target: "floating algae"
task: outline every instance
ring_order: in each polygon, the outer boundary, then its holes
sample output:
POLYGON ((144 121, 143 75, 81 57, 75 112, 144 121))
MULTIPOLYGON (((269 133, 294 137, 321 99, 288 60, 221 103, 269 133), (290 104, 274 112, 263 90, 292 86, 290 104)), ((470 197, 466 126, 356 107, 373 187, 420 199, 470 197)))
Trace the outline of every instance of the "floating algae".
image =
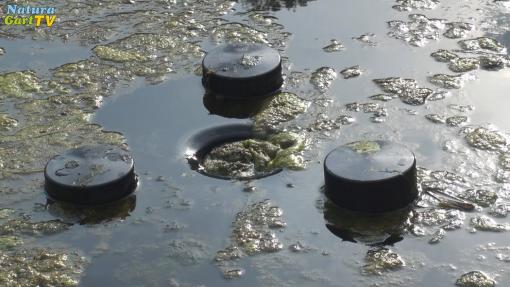
POLYGON ((4 100, 8 98, 31 98, 33 94, 39 92, 41 88, 40 82, 34 72, 30 71, 23 71, 21 72, 13 72, 0 74, 0 100, 4 100))
POLYGON ((449 126, 453 127, 457 127, 467 122, 468 120, 469 119, 465 116, 451 116, 453 117, 448 117, 446 120, 446 124, 449 126))
POLYGON ((405 91, 408 90, 415 89, 419 86, 418 85, 416 81, 412 79, 405 79, 397 77, 391 77, 387 78, 377 79, 372 80, 385 92, 390 93, 401 94, 405 91))
POLYGON ((432 235, 432 237, 429 241, 430 244, 436 244, 440 242, 445 236, 446 235, 446 231, 444 229, 440 228, 432 235))
POLYGON ((347 145, 347 146, 357 153, 367 154, 372 153, 374 153, 380 150, 380 146, 377 142, 373 141, 356 141, 358 142, 351 143, 347 145))
POLYGON ((426 101, 434 92, 433 90, 427 88, 423 88, 419 87, 416 81, 412 79, 405 79, 397 77, 388 77, 390 78, 375 79, 373 80, 384 92, 389 93, 393 93, 397 95, 405 103, 411 105, 423 105, 426 101))
POLYGON ((370 99, 379 101, 383 101, 385 102, 390 101, 398 97, 397 95, 391 94, 377 94, 369 97, 370 99))
POLYGON ((388 36, 405 41, 411 45, 420 47, 428 43, 429 40, 438 40, 440 36, 439 32, 445 28, 445 20, 439 19, 428 18, 424 15, 418 14, 412 14, 408 15, 409 21, 407 22, 399 20, 393 20, 388 22, 389 31, 388 36))
POLYGON ((437 51, 430 54, 436 61, 441 62, 449 62, 458 58, 459 58, 459 56, 447 50, 441 49, 437 51))
POLYGON ((404 260, 396 253, 386 248, 369 249, 364 259, 366 263, 363 267, 362 270, 364 274, 380 275, 384 272, 392 271, 397 270, 405 266, 404 260))
POLYGON ((459 279, 457 279, 455 283, 457 286, 466 287, 492 287, 496 285, 495 281, 486 274, 480 271, 472 271, 462 275, 459 279))
POLYGON ((497 201, 498 197, 497 193, 493 191, 481 189, 467 189, 462 196, 462 197, 483 207, 488 207, 492 205, 497 201))
POLYGON ((367 102, 369 103, 358 103, 354 102, 356 103, 350 103, 345 105, 346 109, 349 111, 357 112, 361 110, 365 113, 372 113, 372 117, 371 118, 373 122, 378 123, 385 121, 385 118, 388 116, 387 109, 383 107, 380 107, 379 104, 375 103, 367 102))
POLYGON ((49 235, 59 233, 65 231, 69 229, 70 225, 59 220, 55 220, 36 222, 31 222, 25 219, 22 218, 18 219, 13 219, 6 222, 0 225, 0 235, 19 235, 23 234, 30 235, 49 235))
POLYGON ((468 33, 474 30, 474 25, 469 23, 461 22, 448 22, 450 23, 446 23, 446 28, 447 30, 442 34, 446 37, 452 39, 457 39, 467 37, 468 33))
POLYGON ((0 251, 0 285, 8 287, 56 286, 69 287, 78 286, 80 275, 83 273, 86 262, 79 254, 47 249, 24 249, 11 252, 0 251))
POLYGON ((304 141, 299 135, 290 133, 282 133, 270 136, 267 140, 257 139, 249 139, 231 143, 227 143, 214 148, 205 157, 202 164, 203 170, 208 174, 232 178, 250 178, 269 173, 280 168, 301 169, 305 166, 300 153, 304 148, 304 141))
POLYGON ((509 210, 508 206, 504 203, 499 202, 501 203, 495 202, 491 207, 488 212, 491 216, 499 218, 505 218, 507 215, 509 211, 509 210))
POLYGON ((426 117, 425 118, 434 123, 439 124, 444 124, 446 121, 446 117, 442 116, 443 115, 433 114, 428 114, 424 116, 426 117))
POLYGON ((101 59, 106 60, 117 62, 143 61, 147 58, 138 53, 134 52, 125 51, 116 49, 106 46, 97 46, 91 50, 101 59))
POLYGON ((445 230, 453 230, 458 229, 462 226, 465 217, 464 213, 458 210, 450 210, 435 208, 431 208, 417 211, 411 220, 415 224, 425 226, 439 226, 445 230))
POLYGON ((337 75, 336 71, 332 68, 328 67, 321 67, 317 69, 317 70, 313 72, 311 76, 310 81, 319 91, 324 93, 328 90, 332 83, 337 77, 337 75))
POLYGON ((497 71, 503 69, 508 62, 508 59, 503 56, 499 55, 483 55, 485 56, 480 56, 479 60, 480 62, 480 67, 485 70, 492 71, 497 71))
POLYGON ((23 245, 23 241, 18 237, 14 236, 0 236, 0 252, 2 252, 6 250, 10 250, 16 247, 23 245))
POLYGON ((459 57, 450 61, 449 65, 448 63, 448 68, 452 71, 458 73, 462 73, 467 72, 478 69, 480 65, 480 60, 476 58, 467 58, 459 57))
POLYGON ((236 215, 233 225, 232 238, 234 246, 239 246, 243 252, 249 255, 253 255, 259 253, 269 252, 270 253, 279 251, 283 249, 283 245, 279 241, 272 229, 277 229, 285 227, 286 224, 283 220, 282 216, 283 212, 279 207, 271 205, 269 201, 264 201, 250 205, 247 209, 246 209, 236 215))
POLYGON ((478 230, 484 231, 501 232, 509 231, 510 229, 510 225, 507 223, 500 224, 495 221, 492 219, 484 215, 478 215, 480 216, 473 217, 470 222, 472 226, 478 230))
POLYGON ((277 124, 289 121, 295 118, 299 115, 305 112, 310 103, 291 93, 283 92, 276 95, 255 117, 255 129, 260 130, 273 131, 277 130, 277 124))
POLYGON ((211 30, 211 37, 215 42, 222 43, 261 43, 268 44, 268 35, 263 32, 250 27, 244 24, 238 23, 226 23, 216 27, 211 30))
POLYGON ((351 38, 369 46, 373 47, 377 46, 377 43, 374 39, 376 35, 372 33, 365 33, 367 34, 363 34, 358 37, 351 38))
POLYGON ((324 47, 323 48, 324 51, 329 53, 341 51, 345 49, 344 45, 337 40, 333 39, 332 39, 330 44, 324 47))
POLYGON ((474 110, 474 106, 470 105, 463 105, 451 104, 447 106, 449 107, 448 108, 452 110, 456 110, 456 111, 464 113, 467 112, 472 111, 474 110))
POLYGON ((476 128, 467 128, 463 131, 466 135, 465 137, 468 144, 476 148, 484 150, 500 150, 506 146, 507 142, 504 136, 498 132, 484 127, 480 127, 476 128))
POLYGON ((173 71, 174 65, 191 66, 192 63, 202 57, 203 53, 198 45, 187 42, 176 36, 151 34, 149 33, 137 33, 129 36, 103 46, 97 46, 92 50, 100 59, 115 62, 122 66, 122 72, 130 76, 141 76, 154 81, 173 71))
POLYGON ((462 87, 463 83, 463 79, 461 75, 454 75, 440 74, 436 74, 430 77, 429 76, 429 81, 434 85, 448 89, 459 89, 462 87))
POLYGON ((279 207, 273 205, 267 200, 250 205, 242 211, 236 214, 234 221, 232 225, 231 244, 226 248, 217 252, 215 259, 217 265, 225 271, 226 266, 230 271, 232 268, 229 264, 233 261, 248 255, 249 256, 262 253, 272 253, 277 252, 283 249, 283 245, 279 240, 273 230, 283 228, 287 225, 283 220, 282 216, 283 212, 279 207))
POLYGON ((9 116, 4 114, 0 114, 0 131, 7 131, 17 126, 18 125, 18 121, 15 119, 9 116))
POLYGON ((362 73, 362 71, 358 65, 350 67, 349 67, 340 71, 340 74, 342 74, 343 78, 346 79, 354 78, 360 76, 362 73))
POLYGON ((499 164, 504 170, 510 170, 510 153, 503 153, 505 154, 501 154, 499 158, 500 161, 499 164))
POLYGON ((462 40, 458 42, 462 49, 470 51, 476 51, 485 50, 495 52, 503 52, 506 50, 503 44, 499 43, 498 41, 492 38, 486 37, 480 37, 474 39, 462 40))
POLYGON ((397 0, 396 2, 397 4, 393 6, 392 7, 397 10, 402 11, 410 11, 414 9, 433 9, 440 3, 439 0, 397 0))
POLYGON ((307 131, 311 132, 318 131, 329 131, 333 130, 338 129, 342 126, 352 124, 355 120, 354 118, 348 115, 340 115, 333 119, 329 118, 325 115, 323 114, 319 114, 317 120, 315 121, 307 127, 307 131))
POLYGON ((430 89, 426 88, 417 88, 413 89, 405 90, 403 93, 399 94, 400 99, 405 103, 411 105, 423 105, 426 101, 433 93, 434 92, 430 89))
POLYGON ((246 272, 245 269, 241 268, 234 268, 236 267, 230 268, 226 267, 222 267, 221 269, 223 274, 223 277, 226 279, 234 279, 242 277, 245 273, 246 272))

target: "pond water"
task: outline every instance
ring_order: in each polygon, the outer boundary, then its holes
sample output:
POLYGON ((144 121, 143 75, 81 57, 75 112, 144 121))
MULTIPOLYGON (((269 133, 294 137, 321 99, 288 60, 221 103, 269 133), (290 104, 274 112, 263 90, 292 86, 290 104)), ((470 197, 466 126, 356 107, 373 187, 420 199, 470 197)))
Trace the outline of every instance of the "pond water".
MULTIPOLYGON (((510 225, 507 214, 510 203, 510 119, 507 115, 510 83, 509 52, 510 6, 508 1, 367 0, 263 1, 110 0, 106 1, 54 1, 58 18, 53 28, 0 27, 0 113, 0 286, 279 286, 456 286, 510 286, 510 225), (378 216, 354 214, 336 208, 323 196, 323 160, 327 152, 339 145, 360 140, 389 140, 403 144, 416 154, 421 198, 409 209, 378 216), (284 94, 273 98, 286 108, 276 109, 270 104, 253 117, 225 117, 205 104, 199 65, 205 52, 223 42, 258 42, 268 44, 281 52, 285 77, 284 94), (295 134, 307 144, 295 154, 305 168, 286 168, 273 176, 251 180, 225 180, 208 177, 191 169, 186 158, 190 137, 207 128, 236 123, 251 123, 270 132, 295 134), (43 166, 53 155, 86 143, 107 143, 128 146, 133 154, 139 185, 134 195, 111 206, 81 209, 47 201, 43 186, 43 166), (434 190, 475 203, 473 212, 434 199, 434 190), (360 75, 345 78, 344 69, 359 66, 360 75), (430 55, 440 50, 449 50, 438 56, 430 55), (478 270, 477 276, 462 275, 478 270), (19 271, 31 267, 33 272, 19 271)), ((30 5, 43 5, 44 1, 32 1, 30 5)))

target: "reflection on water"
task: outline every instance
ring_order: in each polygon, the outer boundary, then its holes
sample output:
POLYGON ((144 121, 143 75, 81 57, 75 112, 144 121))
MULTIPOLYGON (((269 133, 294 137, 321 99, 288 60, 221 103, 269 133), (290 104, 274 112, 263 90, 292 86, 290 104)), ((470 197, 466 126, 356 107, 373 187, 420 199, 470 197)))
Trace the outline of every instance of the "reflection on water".
POLYGON ((98 206, 79 206, 62 202, 58 202, 48 199, 46 206, 47 211, 56 217, 61 219, 65 222, 84 224, 99 224, 119 219, 122 220, 126 218, 135 210, 136 204, 136 195, 131 195, 118 201, 98 206))
POLYGON ((267 10, 276 11, 280 10, 284 8, 289 9, 298 7, 307 6, 307 3, 311 1, 316 1, 314 0, 241 0, 241 2, 245 2, 251 5, 257 10, 267 10))
POLYGON ((343 241, 358 242, 373 246, 386 245, 392 245, 402 240, 404 235, 409 227, 409 220, 412 215, 412 211, 410 208, 382 214, 365 214, 354 212, 340 208, 327 199, 324 204, 324 217, 327 229, 336 236, 342 239, 343 241))

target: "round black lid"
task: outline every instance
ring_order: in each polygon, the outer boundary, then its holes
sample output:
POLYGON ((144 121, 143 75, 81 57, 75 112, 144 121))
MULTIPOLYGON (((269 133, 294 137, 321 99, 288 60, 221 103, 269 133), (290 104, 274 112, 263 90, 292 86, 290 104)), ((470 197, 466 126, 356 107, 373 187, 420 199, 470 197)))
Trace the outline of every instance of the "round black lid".
POLYGON ((99 204, 109 202, 123 198, 134 191, 136 187, 137 181, 134 171, 134 162, 131 154, 127 151, 116 146, 108 145, 95 145, 91 146, 83 146, 73 149, 67 151, 50 159, 45 168, 45 186, 47 193, 52 199, 81 204, 99 204))
POLYGON ((335 204, 348 209, 366 212, 381 212, 393 210, 405 207, 417 197, 416 176, 416 163, 414 154, 405 147, 401 145, 384 141, 358 141, 341 146, 328 153, 324 162, 324 171, 326 187, 326 194, 335 204))
POLYGON ((279 53, 275 50, 263 44, 249 43, 238 43, 234 44, 225 44, 218 47, 207 53, 202 62, 203 74, 202 82, 207 91, 224 98, 247 99, 269 96, 278 91, 283 83, 281 60, 279 53))

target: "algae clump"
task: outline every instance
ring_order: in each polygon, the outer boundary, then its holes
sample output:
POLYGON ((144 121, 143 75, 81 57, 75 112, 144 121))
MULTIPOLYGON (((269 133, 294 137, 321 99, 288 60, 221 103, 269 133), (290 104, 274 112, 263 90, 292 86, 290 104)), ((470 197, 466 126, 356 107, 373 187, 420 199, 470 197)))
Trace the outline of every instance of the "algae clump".
POLYGON ((266 139, 249 139, 221 145, 212 149, 210 153, 206 155, 201 168, 207 173, 213 175, 230 178, 250 178, 260 176, 282 168, 296 169, 300 169, 304 168, 304 162, 300 154, 305 145, 301 136, 293 133, 281 133, 270 136, 266 139))
POLYGON ((0 114, 0 131, 5 131, 17 126, 18 122, 17 120, 8 116, 4 114, 0 114))
POLYGON ((299 115, 304 113, 310 104, 293 93, 283 92, 275 96, 260 113, 256 115, 254 120, 256 129, 275 130, 277 124, 295 119, 299 115))
POLYGON ((124 51, 116 49, 106 46, 97 46, 92 50, 100 59, 107 60, 117 62, 143 61, 147 58, 138 53, 134 52, 124 51))
POLYGON ((377 142, 373 141, 359 141, 348 144, 347 146, 357 153, 364 153, 362 154, 374 153, 380 150, 380 146, 377 142))
POLYGON ((78 285, 78 278, 83 271, 85 264, 84 258, 75 253, 66 253, 62 251, 38 248, 34 249, 21 250, 13 252, 4 252, 0 251, 0 285, 8 287, 50 286, 69 287, 73 287, 78 285))
POLYGON ((39 81, 37 77, 34 72, 30 71, 23 71, 21 72, 12 72, 8 73, 0 74, 0 99, 13 98, 27 98, 31 97, 32 93, 38 92, 41 88, 39 81))

